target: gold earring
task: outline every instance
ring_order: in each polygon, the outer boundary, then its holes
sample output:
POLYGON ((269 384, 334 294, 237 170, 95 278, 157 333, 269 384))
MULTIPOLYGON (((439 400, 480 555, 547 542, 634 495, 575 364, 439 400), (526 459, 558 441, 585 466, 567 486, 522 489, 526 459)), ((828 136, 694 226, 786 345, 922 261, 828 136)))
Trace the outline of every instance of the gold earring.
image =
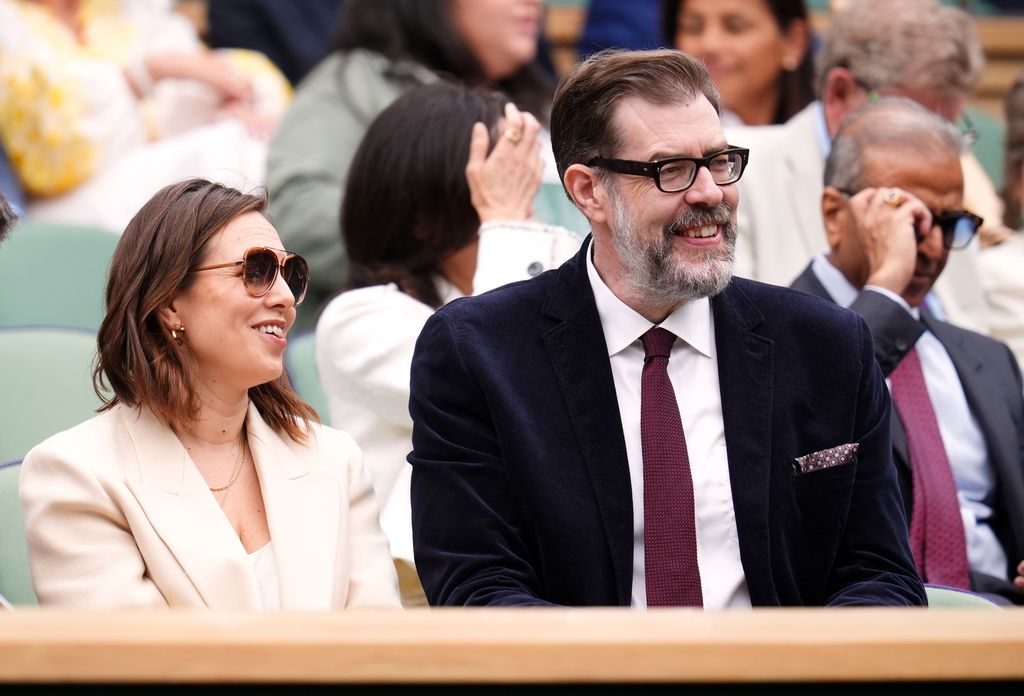
POLYGON ((185 328, 182 324, 176 329, 172 329, 171 332, 172 337, 176 342, 181 343, 184 338, 185 328))

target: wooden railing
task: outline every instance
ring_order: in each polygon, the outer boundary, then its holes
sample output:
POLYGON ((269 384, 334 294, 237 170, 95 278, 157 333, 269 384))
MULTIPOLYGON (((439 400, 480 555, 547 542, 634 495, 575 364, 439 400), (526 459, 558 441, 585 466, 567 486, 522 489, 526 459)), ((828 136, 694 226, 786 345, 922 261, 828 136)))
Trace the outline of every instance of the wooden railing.
POLYGON ((71 684, 435 684, 683 684, 944 683, 943 687, 1024 681, 1024 609, 773 609, 704 613, 680 608, 637 612, 627 609, 427 609, 333 613, 225 613, 170 611, 70 611, 48 608, 25 608, 0 614, 0 683, 71 684))

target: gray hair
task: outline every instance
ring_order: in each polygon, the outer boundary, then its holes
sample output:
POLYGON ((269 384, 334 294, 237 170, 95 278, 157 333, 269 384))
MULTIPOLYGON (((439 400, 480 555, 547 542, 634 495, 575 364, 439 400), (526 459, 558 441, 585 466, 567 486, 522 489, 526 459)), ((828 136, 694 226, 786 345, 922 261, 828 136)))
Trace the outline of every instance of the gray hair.
POLYGON ((864 153, 870 149, 899 150, 912 149, 915 153, 924 157, 947 155, 958 159, 963 147, 963 137, 950 122, 909 99, 900 97, 888 97, 867 104, 852 112, 845 118, 833 141, 831 151, 825 163, 824 185, 847 191, 857 191, 866 184, 862 181, 864 153))
POLYGON ((869 88, 880 92, 914 90, 924 90, 944 98, 963 98, 969 95, 979 83, 984 65, 984 52, 972 17, 966 11, 931 0, 855 0, 830 17, 817 60, 818 90, 821 95, 829 70, 844 66, 869 88))

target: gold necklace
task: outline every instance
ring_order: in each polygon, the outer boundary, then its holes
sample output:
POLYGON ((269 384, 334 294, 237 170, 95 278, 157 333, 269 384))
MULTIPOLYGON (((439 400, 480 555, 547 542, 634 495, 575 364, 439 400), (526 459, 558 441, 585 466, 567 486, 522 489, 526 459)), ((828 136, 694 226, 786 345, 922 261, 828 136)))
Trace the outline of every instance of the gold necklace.
POLYGON ((241 472, 245 459, 245 429, 243 428, 239 443, 239 456, 229 481, 226 485, 219 487, 209 487, 210 492, 220 492, 229 489, 237 480, 241 472))

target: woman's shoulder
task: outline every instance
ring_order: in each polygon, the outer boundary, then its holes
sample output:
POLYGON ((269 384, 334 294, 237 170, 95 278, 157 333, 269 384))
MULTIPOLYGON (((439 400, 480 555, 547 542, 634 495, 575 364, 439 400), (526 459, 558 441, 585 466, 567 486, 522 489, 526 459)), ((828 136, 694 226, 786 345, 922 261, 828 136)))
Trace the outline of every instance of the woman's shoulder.
POLYGON ((404 323, 413 319, 417 322, 425 322, 433 312, 432 308, 403 292, 394 283, 389 283, 344 291, 330 300, 321 313, 316 328, 318 338, 325 335, 353 330, 364 334, 367 338, 372 335, 374 329, 386 330, 387 326, 399 322, 404 323))

